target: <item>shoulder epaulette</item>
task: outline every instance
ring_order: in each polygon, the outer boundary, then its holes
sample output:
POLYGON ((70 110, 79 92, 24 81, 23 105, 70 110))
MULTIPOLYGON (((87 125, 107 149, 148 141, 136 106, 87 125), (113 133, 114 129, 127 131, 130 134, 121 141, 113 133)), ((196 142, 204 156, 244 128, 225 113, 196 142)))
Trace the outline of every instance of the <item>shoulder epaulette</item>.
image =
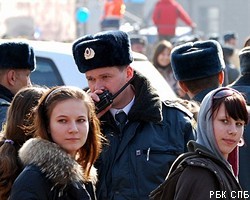
POLYGON ((4 99, 0 98, 0 106, 10 106, 10 102, 9 102, 4 99))
POLYGON ((163 102, 166 106, 170 107, 175 108, 181 111, 187 115, 191 118, 195 115, 187 108, 178 102, 173 100, 166 100, 163 102))

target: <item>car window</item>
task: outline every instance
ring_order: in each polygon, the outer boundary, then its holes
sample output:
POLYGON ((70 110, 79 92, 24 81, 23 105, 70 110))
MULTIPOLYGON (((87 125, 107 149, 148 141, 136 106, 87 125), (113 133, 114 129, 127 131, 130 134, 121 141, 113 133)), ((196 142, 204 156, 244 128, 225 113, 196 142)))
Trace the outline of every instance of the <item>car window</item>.
POLYGON ((51 59, 39 57, 36 57, 36 69, 31 74, 31 81, 33 84, 44 85, 50 87, 58 85, 64 85, 63 81, 60 74, 57 69, 56 65, 55 64, 51 59))

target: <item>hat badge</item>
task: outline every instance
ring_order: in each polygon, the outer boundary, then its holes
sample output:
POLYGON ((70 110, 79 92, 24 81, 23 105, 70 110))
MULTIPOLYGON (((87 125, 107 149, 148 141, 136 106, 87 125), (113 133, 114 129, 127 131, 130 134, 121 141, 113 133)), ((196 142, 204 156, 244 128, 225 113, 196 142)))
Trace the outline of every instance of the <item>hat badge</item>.
POLYGON ((86 48, 84 54, 85 59, 87 60, 92 59, 95 55, 95 53, 93 49, 91 48, 86 48))

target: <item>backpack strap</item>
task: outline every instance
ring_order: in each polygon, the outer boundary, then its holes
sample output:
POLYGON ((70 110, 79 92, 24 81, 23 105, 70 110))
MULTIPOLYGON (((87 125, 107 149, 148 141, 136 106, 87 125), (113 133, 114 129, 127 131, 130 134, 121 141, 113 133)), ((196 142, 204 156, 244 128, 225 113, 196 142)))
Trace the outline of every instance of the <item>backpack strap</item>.
POLYGON ((169 171, 168 176, 172 173, 179 167, 181 166, 183 162, 184 162, 188 159, 198 157, 200 157, 197 153, 193 152, 188 152, 181 154, 174 162, 171 167, 169 171))
POLYGON ((182 165, 187 159, 196 158, 194 157, 199 157, 201 156, 194 152, 187 152, 182 154, 174 161, 174 162, 171 167, 167 176, 164 182, 161 184, 154 190, 150 193, 149 198, 151 200, 158 200, 173 199, 174 192, 173 192, 176 185, 180 176, 186 165, 182 165), (166 197, 167 195, 167 199, 166 197))

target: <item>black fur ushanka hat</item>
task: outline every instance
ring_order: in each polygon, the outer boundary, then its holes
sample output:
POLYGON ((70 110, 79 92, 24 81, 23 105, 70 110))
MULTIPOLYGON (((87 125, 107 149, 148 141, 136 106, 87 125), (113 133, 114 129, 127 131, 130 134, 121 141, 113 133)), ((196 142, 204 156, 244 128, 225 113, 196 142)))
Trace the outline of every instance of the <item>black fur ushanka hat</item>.
POLYGON ((223 54, 221 45, 217 41, 213 40, 209 40, 205 41, 190 42, 177 46, 171 50, 171 64, 174 74, 175 78, 179 81, 185 81, 194 80, 211 76, 216 74, 225 69, 225 63, 223 58, 223 54))
POLYGON ((74 60, 80 72, 83 73, 90 70, 103 67, 122 66, 130 64, 133 60, 130 42, 128 35, 122 31, 106 31, 91 35, 87 35, 80 38, 74 42, 72 47, 74 60))
POLYGON ((239 53, 240 65, 240 69, 242 75, 243 73, 243 75, 247 73, 250 73, 250 46, 246 46, 248 47, 244 47, 239 53))
POLYGON ((28 69, 32 71, 35 69, 35 58, 33 49, 29 44, 22 42, 7 42, 3 43, 0 43, 0 69, 28 69))

